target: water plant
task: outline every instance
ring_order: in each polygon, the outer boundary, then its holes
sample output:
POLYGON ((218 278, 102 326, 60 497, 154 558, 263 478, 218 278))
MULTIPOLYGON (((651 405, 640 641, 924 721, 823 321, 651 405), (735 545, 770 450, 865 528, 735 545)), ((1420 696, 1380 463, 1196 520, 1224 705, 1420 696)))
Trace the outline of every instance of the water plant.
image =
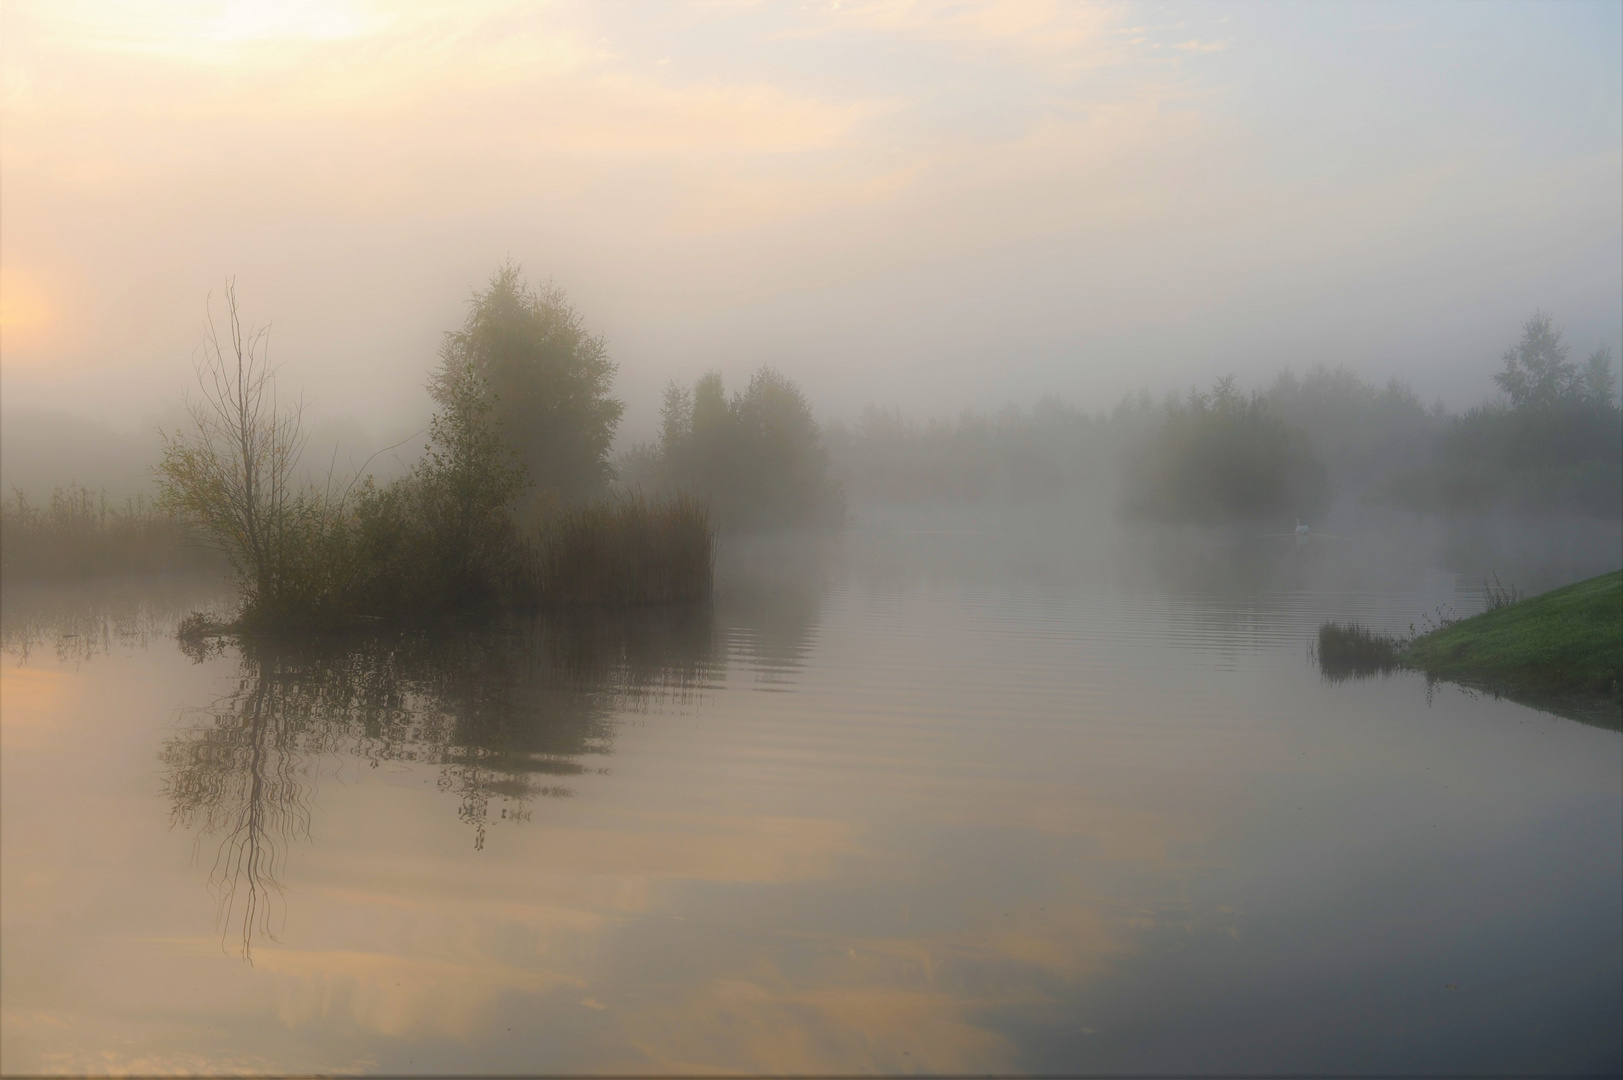
POLYGON ((630 605, 702 599, 710 595, 713 577, 715 532, 706 503, 684 493, 665 500, 649 500, 637 492, 558 512, 524 541, 524 581, 536 600, 552 603, 630 605))
POLYGON ((1387 633, 1374 631, 1356 622, 1333 622, 1324 623, 1319 629, 1316 646, 1316 654, 1322 673, 1333 682, 1363 676, 1388 673, 1400 667, 1404 639, 1387 633))
POLYGON ((1491 582, 1484 578, 1483 587, 1488 611, 1495 611, 1517 602, 1523 598, 1523 594, 1512 584, 1507 585, 1500 582, 1498 575, 1494 572, 1491 582))

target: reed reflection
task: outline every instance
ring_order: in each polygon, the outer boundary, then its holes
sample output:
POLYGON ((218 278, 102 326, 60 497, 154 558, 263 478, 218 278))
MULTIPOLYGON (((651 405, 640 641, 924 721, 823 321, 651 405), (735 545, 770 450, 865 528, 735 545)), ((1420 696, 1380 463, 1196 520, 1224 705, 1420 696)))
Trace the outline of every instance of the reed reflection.
POLYGON ((289 846, 310 836, 311 811, 324 761, 361 759, 373 770, 386 763, 415 763, 438 768, 438 790, 456 796, 458 816, 473 829, 473 847, 483 849, 490 824, 527 820, 535 801, 573 794, 564 779, 588 771, 583 758, 611 753, 616 717, 662 702, 695 701, 720 673, 709 606, 650 609, 629 614, 591 612, 319 642, 246 641, 237 647, 234 686, 215 702, 189 713, 189 722, 161 751, 173 824, 219 842, 209 876, 223 933, 240 935, 242 956, 250 961, 255 937, 274 940, 272 915, 289 846))
POLYGON ((218 610, 220 598, 219 579, 205 575, 178 575, 164 578, 127 577, 68 583, 46 582, 5 583, 0 593, 0 654, 15 657, 19 667, 38 661, 80 665, 117 648, 146 648, 156 641, 165 641, 173 634, 175 623, 190 610, 218 610))

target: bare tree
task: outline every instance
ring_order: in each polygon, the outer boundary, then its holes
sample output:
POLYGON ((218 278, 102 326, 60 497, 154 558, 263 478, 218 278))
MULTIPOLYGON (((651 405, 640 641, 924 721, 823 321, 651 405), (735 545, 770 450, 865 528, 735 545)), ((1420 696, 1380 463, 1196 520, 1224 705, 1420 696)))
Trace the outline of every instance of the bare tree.
POLYGON ((190 430, 163 433, 164 449, 159 471, 164 505, 200 522, 209 541, 224 551, 243 583, 250 609, 276 601, 285 584, 302 505, 294 474, 306 439, 302 425, 302 400, 284 409, 278 402, 273 369, 267 360, 268 326, 245 332, 241 322, 233 279, 225 286, 227 336, 223 341, 210 303, 204 340, 195 362, 198 396, 187 398, 190 430))

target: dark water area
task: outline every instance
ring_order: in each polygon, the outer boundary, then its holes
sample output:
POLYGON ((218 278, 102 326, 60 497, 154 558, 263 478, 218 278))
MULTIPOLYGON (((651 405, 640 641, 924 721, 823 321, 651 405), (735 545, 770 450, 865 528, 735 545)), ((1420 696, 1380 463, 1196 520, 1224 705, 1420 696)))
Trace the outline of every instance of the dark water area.
POLYGON ((1302 540, 1264 530, 1125 530, 1064 509, 864 511, 840 537, 741 537, 724 545, 712 604, 460 623, 329 641, 252 641, 186 653, 172 635, 185 612, 228 603, 218 581, 123 581, 72 588, 7 587, 0 616, 0 1068, 6 1072, 771 1073, 1617 1073, 1623 1070, 1623 735, 1408 675, 1327 681, 1309 653, 1319 623, 1337 617, 1396 632, 1431 615, 1481 611, 1491 574, 1530 593, 1618 568, 1623 529, 1617 522, 1454 522, 1351 514, 1302 540))

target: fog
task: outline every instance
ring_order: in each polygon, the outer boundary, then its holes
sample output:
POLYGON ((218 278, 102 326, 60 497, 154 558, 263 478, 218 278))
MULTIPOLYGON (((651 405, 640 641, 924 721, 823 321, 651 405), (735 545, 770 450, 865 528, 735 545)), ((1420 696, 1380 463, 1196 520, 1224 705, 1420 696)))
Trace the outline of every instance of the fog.
MULTIPOLYGON (((474 290, 508 257, 564 289, 619 367, 614 393, 627 404, 617 446, 654 438, 663 386, 716 369, 734 386, 768 363, 802 386, 820 421, 853 421, 871 403, 919 421, 1057 396, 1084 411, 1110 410, 1126 393, 1180 391, 1229 373, 1259 391, 1285 366, 1344 365, 1377 385, 1401 375, 1423 400, 1462 409, 1490 397, 1498 358, 1536 308, 1551 313, 1579 355, 1623 341, 1623 95, 1617 6, 1277 6, 1024 3, 628 6, 94 3, 8 4, 0 14, 0 284, 7 482, 18 482, 27 431, 82 445, 150 438, 188 384, 208 301, 234 275, 248 324, 267 325, 285 389, 303 392, 327 442, 376 449, 422 427, 431 408, 423 383, 474 290), (63 440, 88 422, 113 432, 63 440)), ((28 482, 56 483, 65 459, 51 452, 28 482)), ((86 462, 78 480, 118 486, 126 477, 86 462)))
POLYGON ((1164 3, 1153 0, 598 0, 0 0, 0 1075, 1623 1075, 1623 3, 1164 3))

